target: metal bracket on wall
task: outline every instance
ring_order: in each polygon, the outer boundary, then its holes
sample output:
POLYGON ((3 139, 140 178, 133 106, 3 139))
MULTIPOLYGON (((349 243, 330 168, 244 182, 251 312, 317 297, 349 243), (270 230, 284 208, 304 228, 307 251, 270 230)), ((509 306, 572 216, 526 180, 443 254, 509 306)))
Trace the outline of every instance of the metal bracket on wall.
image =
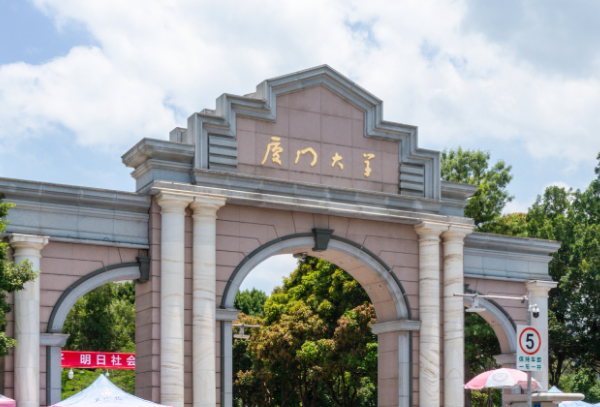
POLYGON ((146 282, 150 280, 150 264, 151 258, 146 256, 137 256, 136 259, 138 263, 140 272, 140 277, 137 281, 137 282, 142 283, 146 282))
POLYGON ((315 246, 313 249, 314 252, 322 252, 327 250, 328 245, 332 235, 335 231, 333 229, 313 228, 312 230, 314 234, 315 242, 315 246))

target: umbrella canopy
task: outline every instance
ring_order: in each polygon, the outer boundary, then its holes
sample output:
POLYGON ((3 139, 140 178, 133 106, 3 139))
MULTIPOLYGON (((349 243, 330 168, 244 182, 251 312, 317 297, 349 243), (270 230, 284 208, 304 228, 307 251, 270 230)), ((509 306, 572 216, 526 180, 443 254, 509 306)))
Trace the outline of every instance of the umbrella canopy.
MULTIPOLYGON (((506 368, 502 368, 500 369, 492 370, 481 373, 467 383, 464 388, 468 389, 499 388, 513 388, 520 385, 523 389, 527 389, 527 373, 519 370, 506 368)), ((532 388, 540 388, 539 382, 532 378, 532 388)))
POLYGON ((100 375, 90 386, 78 393, 52 406, 93 407, 166 407, 137 397, 123 391, 116 386, 108 379, 104 375, 100 375))
POLYGON ((560 403, 559 402, 559 407, 594 407, 594 404, 592 404, 582 401, 565 401, 560 403))
POLYGON ((3 395, 0 395, 0 407, 15 407, 16 403, 15 400, 9 398, 3 395))

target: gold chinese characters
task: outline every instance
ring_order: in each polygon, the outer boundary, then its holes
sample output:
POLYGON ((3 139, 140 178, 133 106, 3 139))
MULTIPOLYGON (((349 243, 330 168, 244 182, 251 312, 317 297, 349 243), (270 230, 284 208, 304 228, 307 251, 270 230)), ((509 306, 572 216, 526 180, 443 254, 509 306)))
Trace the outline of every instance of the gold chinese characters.
POLYGON ((336 163, 337 163, 340 169, 343 170, 344 166, 343 167, 343 163, 339 162, 344 158, 341 156, 336 152, 334 156, 332 158, 332 162, 331 167, 334 167, 336 163))
POLYGON ((298 164, 299 159, 301 154, 303 155, 309 152, 313 155, 313 159, 311 163, 310 164, 311 167, 314 167, 316 165, 318 157, 317 154, 313 148, 309 147, 303 150, 298 150, 294 164, 298 164))
POLYGON ((365 153, 364 152, 363 157, 367 159, 364 162, 366 166, 364 172, 364 176, 368 178, 370 175, 372 171, 371 167, 370 166, 370 160, 376 157, 375 156, 375 155, 371 153, 365 153))
POLYGON ((276 163, 281 166, 282 164, 280 159, 280 155, 283 151, 283 149, 280 145, 281 138, 277 137, 271 137, 272 142, 267 145, 267 149, 264 157, 260 165, 264 165, 266 161, 270 150, 272 154, 272 162, 276 163))
MULTIPOLYGON (((271 142, 267 144, 267 146, 263 160, 261 161, 261 165, 265 165, 266 161, 271 153, 271 161, 281 166, 282 163, 280 154, 284 151, 281 145, 281 137, 271 137, 271 142)), ((310 153, 312 156, 312 160, 310 163, 310 167, 315 167, 318 161, 318 154, 311 146, 304 149, 296 151, 296 157, 294 161, 294 165, 298 165, 302 154, 303 155, 310 153)), ((365 168, 363 173, 364 177, 369 178, 372 172, 372 169, 370 165, 371 160, 375 158, 375 154, 371 153, 363 153, 365 168)), ((344 171, 344 165, 342 162, 343 158, 337 151, 331 158, 331 167, 333 168, 337 165, 340 171, 344 171)))

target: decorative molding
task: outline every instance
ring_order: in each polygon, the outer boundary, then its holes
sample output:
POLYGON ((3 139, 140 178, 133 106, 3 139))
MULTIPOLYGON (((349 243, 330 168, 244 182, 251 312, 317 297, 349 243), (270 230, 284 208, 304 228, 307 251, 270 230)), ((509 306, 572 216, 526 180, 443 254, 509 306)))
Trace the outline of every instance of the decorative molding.
POLYGON ((42 333, 40 337, 40 346, 52 346, 52 347, 56 346, 61 347, 66 345, 67 340, 70 335, 69 334, 49 333, 42 333))
POLYGON ((397 321, 393 321, 381 323, 376 323, 371 325, 372 332, 377 335, 385 333, 401 331, 419 331, 421 326, 421 322, 412 320, 399 320, 397 321))
POLYGON ((219 188, 162 181, 153 181, 145 191, 152 196, 162 192, 214 195, 226 198, 228 204, 235 204, 285 210, 291 210, 331 215, 408 224, 416 224, 426 220, 440 223, 472 225, 473 221, 469 218, 438 215, 433 213, 419 212, 416 207, 414 211, 391 209, 393 198, 399 196, 371 192, 329 187, 321 189, 323 199, 315 199, 316 194, 312 193, 312 184, 295 183, 295 187, 290 188, 291 197, 278 193, 270 194, 259 192, 251 192, 247 190, 238 190, 228 189, 222 184, 219 188), (343 201, 347 199, 355 202, 351 204, 343 201))
POLYGON ((140 273, 140 278, 136 280, 137 282, 142 283, 148 282, 151 278, 150 270, 151 258, 147 256, 137 256, 136 259, 139 265, 140 273))
POLYGON ((556 241, 532 238, 482 233, 476 232, 466 237, 465 242, 466 247, 482 249, 486 250, 503 252, 524 253, 535 255, 548 256, 560 249, 561 243, 556 241))
POLYGON ((241 311, 240 310, 232 309, 226 309, 218 308, 216 311, 216 320, 219 321, 230 321, 230 322, 234 321, 238 319, 238 316, 241 311))
POLYGON ((496 361, 496 363, 500 365, 511 364, 516 364, 516 353, 506 353, 508 354, 503 354, 495 355, 493 356, 496 361))
POLYGON ((42 235, 48 235, 50 240, 127 247, 148 248, 148 223, 151 198, 140 194, 56 184, 4 178, 0 178, 0 191, 4 200, 17 205, 8 214, 7 232, 42 235))
POLYGON ((313 228, 312 230, 314 234, 315 244, 313 248, 313 252, 321 252, 327 250, 328 245, 334 231, 333 229, 313 228))
POLYGON ((70 309, 77 300, 90 291, 100 286, 114 281, 131 280, 137 280, 141 278, 142 274, 142 269, 146 265, 138 260, 138 262, 129 262, 103 267, 87 274, 76 281, 67 288, 58 299, 51 313, 47 327, 47 333, 62 333, 64 323, 70 309))

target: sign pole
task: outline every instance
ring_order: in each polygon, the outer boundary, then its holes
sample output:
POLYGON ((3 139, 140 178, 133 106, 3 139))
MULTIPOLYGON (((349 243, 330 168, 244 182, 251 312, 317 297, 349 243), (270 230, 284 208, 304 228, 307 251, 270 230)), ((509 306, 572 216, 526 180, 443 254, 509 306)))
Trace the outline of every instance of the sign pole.
POLYGON ((532 373, 533 372, 529 371, 527 373, 527 405, 528 407, 532 407, 532 373))

